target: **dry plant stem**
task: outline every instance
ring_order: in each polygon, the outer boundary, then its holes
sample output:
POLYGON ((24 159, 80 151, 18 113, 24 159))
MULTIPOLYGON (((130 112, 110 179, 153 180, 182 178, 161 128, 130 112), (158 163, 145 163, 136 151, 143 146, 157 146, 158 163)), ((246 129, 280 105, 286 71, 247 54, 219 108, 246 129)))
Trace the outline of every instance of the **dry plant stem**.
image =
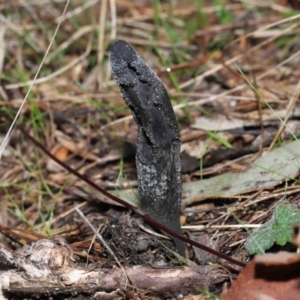
MULTIPOLYGON (((59 17, 55 20, 56 23, 63 22, 81 13, 85 10, 99 3, 102 0, 92 0, 88 1, 85 1, 82 6, 76 7, 74 10, 70 11, 64 15, 63 15, 59 17)), ((39 1, 41 0, 37 0, 39 1)))
POLYGON ((198 230, 211 229, 232 229, 239 228, 237 229, 252 228, 258 228, 262 225, 260 224, 241 224, 243 225, 237 224, 228 225, 222 224, 224 225, 192 225, 182 226, 183 229, 193 230, 198 231, 198 230))
POLYGON ((117 18, 116 5, 115 0, 110 0, 110 4, 111 18, 111 34, 110 36, 111 40, 115 40, 117 35, 117 18))
MULTIPOLYGON (((262 100, 256 92, 256 91, 253 91, 254 95, 254 96, 256 99, 258 107, 258 113, 260 126, 261 132, 259 144, 259 153, 256 155, 259 156, 262 154, 264 137, 264 133, 265 133, 263 124, 262 109, 262 100)), ((253 81, 253 86, 254 86, 256 90, 258 90, 258 87, 256 78, 255 73, 254 73, 251 68, 251 73, 253 81)), ((251 61, 250 57, 249 57, 246 52, 245 57, 251 67, 251 61)), ((253 160, 255 159, 253 158, 252 158, 253 160)))
POLYGON ((72 45, 72 44, 83 36, 92 32, 93 28, 92 26, 85 26, 83 27, 82 27, 77 31, 72 34, 69 38, 58 46, 54 51, 49 54, 45 61, 46 64, 50 63, 51 60, 55 58, 58 54, 66 49, 72 45))
POLYGON ((242 267, 246 267, 246 264, 208 247, 192 240, 177 233, 164 226, 138 209, 133 206, 129 204, 125 201, 111 194, 90 180, 85 176, 73 169, 68 165, 61 161, 57 158, 40 143, 27 133, 21 126, 17 126, 18 129, 31 141, 49 157, 68 171, 91 186, 104 195, 131 210, 143 218, 154 226, 164 231, 170 235, 182 240, 183 241, 204 250, 225 260, 242 267))
POLYGON ((123 272, 124 275, 126 279, 126 283, 125 286, 127 286, 128 277, 125 270, 120 262, 112 250, 103 238, 99 233, 93 226, 90 222, 84 215, 78 207, 74 208, 77 212, 88 225, 92 230, 97 237, 103 245, 105 247, 115 260, 118 265, 123 272))
MULTIPOLYGON (((187 104, 181 104, 174 106, 174 110, 185 107, 191 105, 199 105, 214 101, 222 97, 229 95, 234 92, 239 91, 245 88, 245 87, 250 84, 242 84, 229 90, 221 93, 217 95, 214 95, 208 98, 190 102, 187 104)), ((288 57, 288 58, 262 74, 258 76, 257 77, 257 81, 258 81, 264 78, 275 69, 280 67, 286 64, 299 56, 300 56, 300 50, 292 55, 288 57)), ((223 68, 219 65, 214 68, 214 72, 207 71, 197 78, 202 80, 205 77, 214 73, 222 69, 223 68)), ((238 60, 234 58, 227 61, 226 65, 230 64, 238 60)), ((196 77, 196 79, 193 79, 194 83, 198 82, 196 77)), ((191 84, 192 82, 188 83, 191 84)))
MULTIPOLYGON (((197 30, 196 35, 198 37, 208 35, 206 34, 218 33, 221 31, 238 29, 240 28, 244 28, 250 26, 260 26, 261 24, 265 24, 266 22, 270 23, 271 22, 278 21, 278 17, 270 16, 271 17, 261 19, 253 20, 250 19, 245 22, 246 21, 240 21, 232 23, 226 24, 221 24, 213 25, 207 28, 197 30)), ((236 42, 236 40, 231 43, 236 42)), ((241 37, 244 38, 244 36, 241 37)))
POLYGON ((287 109, 286 115, 284 119, 281 123, 281 125, 274 138, 271 144, 268 149, 268 152, 270 152, 273 148, 276 142, 282 133, 285 127, 287 127, 287 122, 293 110, 294 109, 300 94, 300 80, 299 80, 296 88, 288 104, 287 109))
MULTIPOLYGON (((195 7, 191 6, 186 6, 186 7, 178 9, 171 12, 174 17, 185 16, 189 15, 195 11, 195 7)), ((138 21, 142 21, 153 20, 153 11, 149 10, 149 14, 142 14, 137 16, 136 15, 134 19, 127 21, 131 23, 132 23, 138 20, 138 21)), ((202 7, 202 13, 207 14, 214 13, 220 11, 224 9, 222 6, 211 6, 207 7, 202 7)), ((227 4, 226 7, 229 11, 238 10, 242 8, 242 4, 227 4)), ((128 9, 133 7, 133 5, 131 0, 127 1, 127 5, 124 0, 118 0, 115 2, 120 3, 124 6, 126 5, 128 9)), ((170 17, 170 13, 168 12, 160 12, 160 18, 162 19, 166 19, 170 17)), ((147 12, 146 10, 145 13, 147 12)))
MULTIPOLYGON (((37 84, 43 83, 52 79, 60 75, 75 66, 87 57, 90 53, 92 45, 91 40, 90 40, 87 45, 86 51, 80 56, 72 61, 67 65, 56 71, 47 76, 37 79, 36 79, 34 83, 37 84)), ((31 85, 33 84, 33 81, 27 81, 27 82, 12 84, 11 84, 4 86, 8 89, 14 89, 31 85)))
MULTIPOLYGON (((263 146, 264 132, 263 120, 262 113, 262 109, 261 100, 255 91, 253 91, 258 107, 258 113, 261 131, 261 134, 259 146, 259 151, 258 155, 261 155, 263 146)), ((220 59, 223 66, 232 74, 240 79, 242 79, 247 83, 243 76, 233 71, 229 66, 230 65, 225 64, 223 57, 223 53, 221 53, 221 57, 220 59)), ((251 69, 251 73, 253 80, 253 85, 256 89, 257 91, 257 82, 255 74, 251 69)), ((246 52, 244 55, 248 62, 251 67, 251 61, 246 52)))
MULTIPOLYGON (((89 247, 86 252, 87 253, 86 260, 86 267, 88 266, 89 254, 92 249, 94 244, 95 244, 97 236, 95 234, 91 240, 89 247)), ((103 226, 103 224, 100 224, 97 230, 97 232, 101 232, 100 231, 103 226)), ((77 211, 77 206, 76 209, 77 211)))
MULTIPOLYGON (((110 38, 113 42, 116 38, 117 34, 117 20, 116 5, 115 0, 109 0, 110 4, 111 20, 111 31, 110 38)), ((106 73, 105 82, 108 82, 111 77, 111 69, 109 65, 110 64, 107 64, 106 73)))
MULTIPOLYGON (((292 30, 297 28, 299 24, 294 24, 290 26, 290 27, 283 30, 279 33, 262 42, 259 44, 248 50, 247 55, 253 54, 253 52, 258 50, 264 46, 275 40, 281 36, 287 34, 292 30)), ((219 64, 212 69, 205 72, 194 79, 189 80, 186 82, 180 85, 180 89, 184 89, 193 84, 199 83, 205 78, 219 71, 223 68, 223 64, 219 64)), ((292 59, 292 57, 295 58, 295 54, 290 57, 276 66, 272 69, 270 69, 259 76, 258 75, 257 80, 259 80, 263 78, 268 74, 275 68, 280 66, 286 63, 292 59)), ((232 64, 236 62, 243 57, 244 57, 244 54, 240 54, 226 61, 225 64, 228 65, 232 64)), ((239 90, 245 87, 246 83, 236 87, 226 92, 226 94, 239 90)), ((241 38, 240 38, 227 45, 227 48, 231 45, 239 41, 240 41, 241 38)), ((244 38, 249 37, 253 35, 253 33, 250 33, 245 36, 241 37, 244 38)), ((171 90, 170 93, 176 92, 175 91, 175 90, 171 90)), ((216 97, 224 94, 223 93, 217 96, 214 98, 218 98, 216 97)), ((254 31, 257 32, 259 31, 254 31)))
MULTIPOLYGON (((19 108, 17 113, 3 141, 0 146, 0 160, 1 162, 1 157, 4 150, 6 146, 9 141, 12 131, 19 116, 25 104, 34 84, 36 81, 38 76, 47 56, 54 41, 56 35, 60 27, 61 23, 61 21, 57 26, 55 30, 52 38, 50 42, 43 58, 35 75, 33 80, 32 80, 29 88, 20 107, 19 108)), ((64 8, 62 15, 64 15, 65 14, 69 4, 70 0, 68 0, 64 8)))
MULTIPOLYGON (((5 56, 5 47, 1 47, 0 50, 0 69, 1 73, 3 72, 3 68, 5 56)), ((4 37, 6 32, 6 28, 3 26, 1 26, 0 29, 0 42, 3 46, 5 43, 4 37)))
MULTIPOLYGON (((297 16, 290 17, 276 21, 276 22, 263 26, 256 30, 238 38, 231 42, 227 45, 227 48, 238 42, 242 39, 243 39, 256 35, 273 27, 281 25, 286 23, 290 23, 295 20, 300 18, 300 15, 295 15, 297 16)), ((284 30, 284 33, 288 33, 286 32, 291 30, 296 28, 292 25, 292 26, 284 30)), ((282 30, 280 34, 281 35, 283 34, 282 30)), ((296 25, 298 24, 293 24, 296 25)))
MULTIPOLYGON (((4 24, 15 33, 20 36, 23 34, 20 32, 19 28, 15 25, 9 20, 4 16, 1 13, 0 15, 0 21, 4 24)), ((25 40, 36 52, 40 52, 41 50, 37 44, 32 40, 30 35, 25 35, 25 40)))
POLYGON ((109 0, 102 0, 101 3, 101 8, 99 11, 99 24, 98 29, 99 33, 98 40, 98 47, 97 66, 98 70, 97 83, 100 90, 104 83, 105 84, 103 81, 104 75, 103 77, 103 72, 102 63, 104 55, 104 48, 105 28, 106 30, 105 23, 107 11, 107 1, 109 0))
POLYGON ((247 204, 244 205, 245 208, 249 207, 253 205, 276 197, 284 197, 289 195, 298 194, 299 192, 299 190, 292 190, 290 191, 286 191, 279 193, 278 194, 275 190, 274 192, 269 194, 265 196, 260 196, 259 199, 252 201, 251 201, 247 204))

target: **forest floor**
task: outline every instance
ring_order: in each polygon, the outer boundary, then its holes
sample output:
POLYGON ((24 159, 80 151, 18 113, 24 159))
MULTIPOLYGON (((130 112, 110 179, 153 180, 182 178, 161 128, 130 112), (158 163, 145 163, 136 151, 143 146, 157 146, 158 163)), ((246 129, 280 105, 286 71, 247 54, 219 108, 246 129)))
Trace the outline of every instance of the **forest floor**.
MULTIPOLYGON (((64 250, 62 263, 68 258, 85 270, 103 272, 110 278, 98 289, 86 284, 86 288, 71 289, 69 284, 61 284, 61 293, 46 285, 3 290, 0 299, 91 299, 92 295, 96 299, 218 299, 230 286, 244 266, 252 260, 244 245, 251 231, 270 220, 279 203, 300 205, 298 137, 300 132, 300 82, 299 1, 271 1, 191 0, 183 1, 87 0, 71 0, 64 14, 66 2, 55 0, 0 3, 0 141, 4 147, 0 147, 0 257, 8 257, 6 250, 15 257, 11 267, 23 270, 27 258, 41 246, 40 241, 55 241, 53 246, 64 250), (156 230, 145 225, 135 213, 98 191, 51 159, 45 151, 30 139, 29 134, 58 159, 103 189, 135 206, 139 206, 135 160, 137 127, 112 75, 109 60, 109 47, 118 39, 126 40, 159 76, 169 94, 179 126, 181 135, 182 199, 181 225, 185 236, 238 261, 240 266, 187 243, 186 262, 181 261, 168 250, 175 250, 172 241, 158 236, 156 230), (100 241, 75 208, 81 211, 101 235, 100 241), (116 270, 127 273, 129 285, 123 282, 116 270), (20 109, 15 127, 9 127, 20 109), (116 286, 111 283, 117 275, 116 286)), ((295 247, 288 243, 271 248, 272 253, 281 250, 295 251, 295 247)), ((251 249, 250 253, 263 252, 274 243, 267 239, 270 245, 251 249)))

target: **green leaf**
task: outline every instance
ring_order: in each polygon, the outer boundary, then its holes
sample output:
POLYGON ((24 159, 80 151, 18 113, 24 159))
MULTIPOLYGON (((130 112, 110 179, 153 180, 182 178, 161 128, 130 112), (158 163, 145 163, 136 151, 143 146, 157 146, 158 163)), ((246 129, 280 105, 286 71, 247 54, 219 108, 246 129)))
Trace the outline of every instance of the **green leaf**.
POLYGON ((282 246, 291 241, 293 232, 293 225, 300 222, 300 211, 295 212, 297 205, 287 205, 279 204, 275 209, 271 219, 264 224, 257 230, 252 233, 247 240, 244 245, 246 249, 249 254, 262 254, 268 249, 275 243, 282 246))

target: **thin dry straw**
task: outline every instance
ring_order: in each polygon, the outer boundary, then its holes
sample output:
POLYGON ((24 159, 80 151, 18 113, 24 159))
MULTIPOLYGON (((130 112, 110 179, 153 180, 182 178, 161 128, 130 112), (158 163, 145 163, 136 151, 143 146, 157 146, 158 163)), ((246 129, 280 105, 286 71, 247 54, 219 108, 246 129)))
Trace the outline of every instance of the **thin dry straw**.
MULTIPOLYGON (((52 38, 47 49, 40 65, 32 82, 18 111, 6 135, 0 146, 0 161, 5 148, 9 141, 16 122, 25 104, 35 82, 38 76, 46 58, 54 41, 56 35, 59 29, 63 19, 61 18, 56 28, 52 38)), ((68 0, 63 11, 62 17, 63 16, 64 16, 67 10, 70 0, 68 0)))

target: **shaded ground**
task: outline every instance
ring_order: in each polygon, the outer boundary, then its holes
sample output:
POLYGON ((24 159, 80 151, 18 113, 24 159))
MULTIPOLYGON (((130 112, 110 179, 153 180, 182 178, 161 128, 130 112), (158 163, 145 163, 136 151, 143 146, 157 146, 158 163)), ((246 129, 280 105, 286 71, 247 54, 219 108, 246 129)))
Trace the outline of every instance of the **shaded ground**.
MULTIPOLYGON (((270 5, 249 3, 245 4, 235 1, 190 1, 186 2, 148 1, 77 1, 70 3, 46 60, 18 119, 17 123, 57 157, 103 188, 122 197, 137 201, 133 191, 137 186, 134 156, 136 145, 137 127, 112 78, 108 60, 108 50, 114 40, 123 39, 130 43, 157 73, 168 90, 180 128, 182 144, 182 172, 183 186, 182 224, 187 236, 245 263, 250 259, 243 247, 248 234, 240 224, 251 225, 264 223, 271 215, 275 205, 282 199, 299 205, 298 170, 286 176, 282 169, 275 171, 284 176, 274 179, 264 174, 254 180, 267 182, 250 188, 243 184, 235 191, 222 182, 216 184, 216 189, 208 194, 207 190, 196 189, 202 179, 208 180, 224 173, 246 174, 251 162, 297 136, 299 129, 299 19, 284 19, 297 14, 297 2, 279 1, 270 5)), ((2 156, 0 167, 0 205, 1 245, 13 250, 44 237, 63 237, 73 248, 78 263, 86 262, 86 252, 92 267, 110 269, 117 263, 98 240, 91 244, 93 233, 74 209, 77 204, 97 230, 101 224, 100 232, 122 265, 126 267, 135 266, 173 268, 181 265, 148 229, 140 228, 140 222, 132 213, 109 200, 55 163, 16 128, 2 156)), ((16 113, 40 64, 64 9, 64 2, 25 3, 0 4, 1 73, 0 100, 0 139, 3 140, 16 113)), ((199 286, 204 290, 183 291, 178 289, 178 295, 210 292, 219 294, 236 275, 239 268, 190 246, 186 256, 197 264, 210 266, 207 273, 220 269, 220 283, 211 281, 199 286)), ((124 298, 132 298, 138 294, 133 288, 124 298)), ((174 250, 173 242, 162 239, 167 246, 174 250)), ((264 172, 275 174, 271 164, 264 172)))

